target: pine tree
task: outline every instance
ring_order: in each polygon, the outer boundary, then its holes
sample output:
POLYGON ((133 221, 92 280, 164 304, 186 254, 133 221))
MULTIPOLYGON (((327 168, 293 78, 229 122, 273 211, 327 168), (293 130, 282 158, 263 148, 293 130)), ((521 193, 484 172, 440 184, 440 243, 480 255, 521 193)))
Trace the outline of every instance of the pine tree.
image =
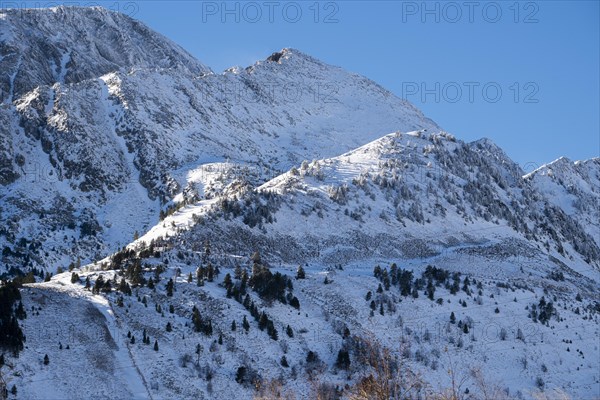
POLYGON ((303 267, 300 265, 297 270, 296 277, 297 280, 301 279, 305 279, 306 277, 305 271, 303 267))
POLYGON ((274 326, 272 322, 273 321, 269 321, 267 328, 268 333, 272 340, 278 340, 278 332, 276 328, 274 326))
POLYGON ((166 291, 167 296, 171 297, 173 296, 174 284, 172 278, 170 278, 166 286, 166 291))
POLYGON ((348 350, 340 349, 336 360, 336 367, 340 369, 347 370, 349 369, 350 365, 350 359, 348 350))
POLYGON ((232 288, 233 284, 233 282, 230 274, 228 273, 227 273, 224 278, 223 285, 225 289, 229 290, 232 288))
POLYGON ((416 299, 417 298, 419 297, 417 287, 415 286, 412 291, 412 297, 416 299))
POLYGON ((245 331, 248 332, 250 327, 249 323, 245 315, 244 314, 243 321, 242 325, 245 331))
POLYGON ((207 281, 209 282, 213 282, 214 278, 214 267, 209 263, 207 267, 207 281))
POLYGON ((166 326, 166 330, 167 332, 171 332, 172 330, 172 326, 170 322, 168 322, 166 326))
POLYGON ((154 281, 152 277, 150 277, 148 281, 148 284, 147 285, 149 289, 154 290, 155 286, 154 281))
POLYGON ((294 296, 290 301, 289 304, 294 308, 298 310, 300 309, 300 304, 298 298, 294 296))
POLYGON ((193 277, 191 273, 191 271, 188 275, 187 282, 190 283, 193 281, 193 277))
POLYGON ((154 351, 158 351, 159 349, 158 343, 157 340, 155 340, 154 347, 153 346, 154 351))
POLYGON ((285 356, 286 355, 282 356, 281 360, 280 361, 281 366, 285 368, 288 368, 289 366, 289 364, 285 356))
POLYGON ((220 332, 218 340, 218 344, 221 345, 223 344, 223 340, 222 335, 220 332))
POLYGON ((242 269, 240 265, 239 264, 235 266, 234 273, 234 278, 239 280, 240 278, 241 280, 242 273, 242 269))
POLYGON ((454 312, 451 312, 450 319, 450 323, 455 324, 456 322, 456 318, 454 312))
POLYGON ((43 361, 44 365, 48 365, 50 361, 49 362, 49 358, 47 354, 44 357, 43 361))
POLYGON ((290 325, 287 325, 286 330, 286 334, 289 336, 287 337, 293 338, 294 336, 293 330, 290 325))
POLYGON ((16 396, 17 394, 17 389, 16 385, 13 385, 10 392, 11 392, 12 395, 16 396))
POLYGON ((377 291, 375 292, 380 293, 384 292, 383 291, 383 288, 381 284, 381 282, 378 286, 377 291))
POLYGON ((262 313, 259 320, 259 328, 261 331, 265 329, 267 327, 269 320, 269 319, 265 312, 262 312, 262 313))
POLYGON ((370 307, 372 311, 373 309, 373 312, 376 308, 377 307, 375 302, 373 299, 370 303, 370 307))
POLYGON ((170 304, 169 307, 169 313, 173 314, 175 311, 173 304, 170 304))
POLYGON ((17 308, 15 311, 15 316, 20 320, 22 320, 26 318, 27 316, 27 314, 21 301, 19 301, 17 308))

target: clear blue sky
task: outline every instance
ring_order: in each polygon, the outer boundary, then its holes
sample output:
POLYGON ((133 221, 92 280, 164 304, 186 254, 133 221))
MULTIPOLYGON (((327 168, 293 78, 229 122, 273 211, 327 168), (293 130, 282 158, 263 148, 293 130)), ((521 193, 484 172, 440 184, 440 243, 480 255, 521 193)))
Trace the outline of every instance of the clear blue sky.
MULTIPOLYGON (((234 65, 246 66, 284 47, 293 47, 324 61, 367 76, 414 104, 446 130, 467 141, 489 136, 528 172, 535 165, 551 161, 563 155, 575 160, 600 156, 600 87, 599 32, 600 10, 598 1, 541 1, 533 2, 497 1, 450 2, 394 1, 264 1, 255 2, 183 1, 95 2, 130 14, 181 45, 214 70, 219 71, 234 65)), ((60 2, 84 5, 93 3, 60 2)))

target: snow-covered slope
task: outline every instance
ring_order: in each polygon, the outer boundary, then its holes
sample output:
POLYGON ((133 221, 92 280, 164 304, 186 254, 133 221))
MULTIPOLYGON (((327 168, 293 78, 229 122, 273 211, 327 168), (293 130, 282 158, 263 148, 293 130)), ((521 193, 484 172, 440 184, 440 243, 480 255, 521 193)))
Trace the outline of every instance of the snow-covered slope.
POLYGON ((521 178, 522 171, 499 151, 490 152, 490 143, 464 143, 445 133, 410 132, 391 134, 343 155, 329 159, 307 162, 253 190, 246 185, 241 175, 229 184, 239 188, 218 199, 204 200, 186 206, 141 237, 135 245, 169 237, 172 243, 186 243, 190 248, 199 247, 206 240, 215 241, 222 252, 229 254, 247 254, 257 250, 284 263, 302 263, 310 260, 332 266, 364 259, 425 258, 439 255, 453 257, 475 253, 499 259, 517 257, 523 262, 530 260, 541 273, 564 265, 597 281, 600 251, 592 235, 585 230, 579 220, 568 215, 560 207, 553 205, 526 179, 521 178))
POLYGON ((543 166, 524 177, 531 182, 541 192, 550 203, 562 209, 567 214, 577 219, 594 240, 600 245, 600 157, 582 161, 573 162, 563 157, 553 162, 543 166))

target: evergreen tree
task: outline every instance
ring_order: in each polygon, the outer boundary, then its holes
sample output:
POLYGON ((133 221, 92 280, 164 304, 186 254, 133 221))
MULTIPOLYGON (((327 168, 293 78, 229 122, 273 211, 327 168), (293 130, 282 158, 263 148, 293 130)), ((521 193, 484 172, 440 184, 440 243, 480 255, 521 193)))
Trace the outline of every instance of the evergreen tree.
POLYGON ((159 349, 158 343, 157 340, 155 340, 154 347, 153 346, 154 351, 158 351, 159 349))
POLYGON ((166 326, 166 330, 167 332, 171 332, 172 330, 172 326, 170 322, 168 322, 166 326))
POLYGON ((204 245, 204 255, 203 253, 202 263, 205 264, 208 262, 211 254, 211 247, 210 242, 209 240, 205 240, 204 245))
POLYGON ((262 313, 259 320, 259 328, 261 331, 265 329, 266 328, 269 321, 269 319, 265 312, 262 312, 262 313))
POLYGON ((271 322, 273 321, 269 321, 269 323, 267 327, 267 331, 272 340, 278 340, 278 332, 273 323, 271 322))
POLYGON ((169 313, 173 314, 175 311, 173 304, 170 304, 169 307, 169 313))
POLYGON ((155 287, 154 280, 151 276, 148 281, 148 284, 147 285, 149 289, 154 290, 155 287))
POLYGON ((377 306, 376 307, 376 303, 373 299, 370 303, 370 307, 372 311, 373 310, 374 311, 375 310, 377 306))
POLYGON ((451 312, 450 319, 450 323, 455 324, 456 322, 456 318, 454 312, 451 312))
POLYGON ((193 279, 191 272, 188 274, 187 282, 190 283, 194 280, 193 279))
POLYGON ((242 269, 240 265, 238 264, 237 264, 234 270, 234 278, 239 280, 240 278, 241 280, 242 273, 242 269))
POLYGON ((249 322, 248 322, 246 317, 244 314, 243 321, 242 325, 245 331, 248 332, 250 327, 249 322))
POLYGON ((17 308, 15 311, 15 316, 20 320, 22 320, 26 318, 27 316, 27 314, 21 301, 19 301, 17 308))
POLYGON ((413 298, 417 298, 419 297, 418 292, 418 290, 416 286, 415 286, 412 291, 412 296, 413 298))
POLYGON ((235 320, 233 320, 231 324, 231 329, 232 331, 236 331, 237 328, 235 320))
POLYGON ((172 278, 170 278, 166 286, 166 292, 167 296, 171 297, 173 296, 174 284, 172 278))
POLYGON ((435 288, 433 284, 432 280, 428 280, 426 292, 429 299, 433 301, 434 300, 435 288))
POLYGON ((207 281, 209 282, 213 282, 214 278, 214 267, 209 263, 207 267, 207 281))
POLYGON ((304 268, 300 265, 297 269, 296 275, 296 279, 305 279, 306 277, 304 268))
POLYGON ((285 356, 285 355, 281 357, 280 363, 282 367, 287 368, 289 367, 288 361, 287 360, 285 356))
POLYGON ((298 310, 300 309, 300 304, 298 298, 294 296, 289 302, 291 306, 298 310))
POLYGON ((48 365, 50 361, 49 362, 49 358, 47 354, 44 357, 43 361, 44 365, 48 365))
POLYGON ((17 394, 17 389, 16 385, 13 385, 10 392, 11 392, 12 395, 16 396, 17 394))
POLYGON ((218 344, 221 345, 223 344, 223 340, 222 335, 220 332, 218 340, 218 344))
POLYGON ((104 279, 102 275, 99 275, 94 284, 92 291, 93 294, 98 294, 103 287, 104 287, 104 279))
POLYGON ((347 370, 349 369, 350 365, 350 359, 348 350, 340 349, 337 356, 336 363, 336 367, 340 369, 347 370))
POLYGON ((232 288, 233 284, 233 282, 230 274, 228 273, 227 273, 224 278, 223 285, 225 289, 229 290, 232 288))
POLYGON ((236 374, 236 378, 235 378, 237 383, 242 384, 245 380, 247 371, 246 367, 242 366, 240 366, 237 370, 236 374))
POLYGON ((286 334, 289 336, 287 337, 293 338, 294 336, 293 330, 290 325, 287 325, 286 330, 286 334))

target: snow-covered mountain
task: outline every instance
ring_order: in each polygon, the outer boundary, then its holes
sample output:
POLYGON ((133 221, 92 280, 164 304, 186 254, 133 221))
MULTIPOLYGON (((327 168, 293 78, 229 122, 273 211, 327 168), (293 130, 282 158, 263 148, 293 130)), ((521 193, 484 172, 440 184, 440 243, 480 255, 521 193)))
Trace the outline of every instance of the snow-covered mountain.
POLYGON ((54 267, 76 259, 93 260, 111 253, 157 222, 161 206, 182 190, 187 172, 209 161, 231 161, 260 165, 269 177, 302 161, 332 156, 356 147, 395 129, 438 128, 411 105, 367 79, 321 62, 295 50, 285 49, 246 69, 234 68, 216 75, 167 40, 132 19, 101 9, 59 8, 47 10, 4 11, 2 45, 9 47, 24 43, 36 51, 15 48, 2 57, 3 71, 19 70, 28 84, 5 81, 11 95, 5 98, 0 112, 2 149, 0 156, 3 191, 1 199, 3 227, 0 242, 7 267, 54 267), (38 59, 53 63, 46 53, 66 54, 65 43, 76 43, 78 62, 64 65, 63 74, 52 75, 35 66, 38 59), (106 48, 108 37, 112 56, 98 54, 100 43, 106 48))
POLYGON ((26 283, 15 296, 10 285, 0 286, 0 338, 18 337, 13 328, 17 320, 26 338, 18 358, 7 352, 0 367, 0 377, 23 398, 229 398, 367 399, 369 394, 395 383, 405 398, 502 399, 554 398, 597 399, 600 395, 599 357, 600 284, 600 159, 577 162, 560 159, 527 174, 488 138, 466 143, 446 132, 412 106, 365 78, 324 63, 294 49, 284 49, 247 68, 235 67, 217 75, 174 44, 130 18, 96 7, 0 12, 0 64, 13 74, 0 77, 8 92, 0 109, 0 246, 5 267, 55 272, 57 266, 72 268, 41 283, 26 283))

